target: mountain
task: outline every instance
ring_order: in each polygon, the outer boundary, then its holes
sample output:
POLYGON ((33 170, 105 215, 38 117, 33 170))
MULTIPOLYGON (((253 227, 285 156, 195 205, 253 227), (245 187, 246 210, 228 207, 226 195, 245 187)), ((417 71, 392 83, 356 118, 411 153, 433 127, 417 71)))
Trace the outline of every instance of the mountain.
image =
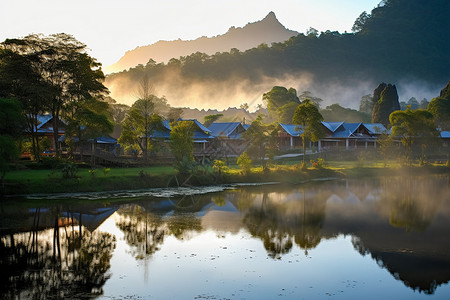
POLYGON ((243 51, 250 49, 264 43, 270 45, 275 42, 283 42, 287 40, 291 37, 300 33, 286 29, 277 19, 274 13, 270 12, 265 18, 260 21, 248 24, 241 28, 232 27, 224 34, 209 38, 204 36, 194 40, 188 41, 181 40, 169 41, 160 41, 154 44, 140 47, 126 52, 124 56, 117 62, 103 69, 106 74, 122 71, 141 64, 146 65, 149 60, 152 59, 157 62, 162 62, 166 63, 172 58, 178 58, 182 56, 186 56, 196 52, 201 52, 210 55, 219 52, 227 52, 234 48, 243 51))
POLYGON ((136 88, 136 84, 145 74, 154 86, 156 95, 164 95, 169 103, 174 106, 223 109, 233 106, 237 107, 246 102, 252 110, 256 105, 261 103, 262 95, 276 86, 293 87, 299 92, 309 91, 316 97, 323 99, 323 107, 335 103, 347 107, 358 108, 362 96, 372 93, 373 89, 381 82, 388 82, 396 85, 400 101, 407 101, 412 97, 419 99, 436 97, 450 78, 450 19, 450 0, 384 0, 369 13, 363 13, 355 22, 355 33, 341 33, 328 30, 319 34, 299 34, 284 42, 274 43, 269 47, 262 45, 243 52, 237 51, 224 52, 211 55, 197 53, 171 60, 166 64, 152 64, 109 75, 104 83, 111 90, 111 96, 119 102, 131 103, 135 100, 130 93, 136 88))

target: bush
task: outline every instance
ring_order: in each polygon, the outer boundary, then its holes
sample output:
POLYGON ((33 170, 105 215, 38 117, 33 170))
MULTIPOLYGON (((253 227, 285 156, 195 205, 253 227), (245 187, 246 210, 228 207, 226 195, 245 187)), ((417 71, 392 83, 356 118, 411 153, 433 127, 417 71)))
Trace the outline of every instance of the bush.
POLYGON ((76 176, 78 169, 76 165, 71 163, 66 163, 62 166, 61 173, 62 171, 62 176, 64 179, 75 178, 76 178, 76 176))
POLYGON ((237 164, 240 166, 243 171, 244 174, 249 174, 251 169, 252 161, 249 157, 246 151, 243 154, 239 156, 237 160, 237 164))

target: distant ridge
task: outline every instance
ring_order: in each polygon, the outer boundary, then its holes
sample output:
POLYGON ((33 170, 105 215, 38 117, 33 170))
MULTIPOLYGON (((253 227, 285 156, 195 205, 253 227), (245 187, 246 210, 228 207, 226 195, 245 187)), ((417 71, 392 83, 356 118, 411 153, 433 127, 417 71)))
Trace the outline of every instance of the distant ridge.
POLYGON ((179 40, 171 41, 159 41, 155 44, 138 47, 133 50, 127 51, 123 57, 117 62, 109 66, 104 67, 103 71, 107 74, 124 70, 134 67, 140 64, 146 65, 149 60, 152 59, 157 62, 162 62, 166 63, 172 58, 178 58, 181 56, 186 56, 196 52, 201 52, 210 55, 220 52, 227 52, 234 48, 244 51, 258 46, 263 43, 270 45, 275 42, 282 42, 287 40, 291 37, 299 34, 298 32, 286 29, 277 19, 274 12, 270 12, 263 20, 252 23, 249 23, 241 28, 232 27, 224 34, 209 38, 204 36, 190 41, 179 40))

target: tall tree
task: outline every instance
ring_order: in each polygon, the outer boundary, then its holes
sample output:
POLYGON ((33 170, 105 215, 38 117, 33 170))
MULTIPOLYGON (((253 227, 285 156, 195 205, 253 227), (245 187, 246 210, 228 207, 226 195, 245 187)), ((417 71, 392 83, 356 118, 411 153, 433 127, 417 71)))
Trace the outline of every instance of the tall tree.
MULTIPOLYGON (((66 129, 65 134, 66 138, 66 142, 69 146, 70 157, 73 154, 74 146, 92 140, 92 147, 94 151, 97 140, 97 138, 112 132, 114 128, 113 118, 108 107, 110 106, 107 102, 95 99, 90 99, 88 100, 73 102, 66 106, 64 114, 64 118, 66 121, 66 129)), ((81 145, 80 150, 82 151, 83 147, 81 145)), ((81 157, 84 155, 81 152, 81 157)))
POLYGON ((162 127, 162 118, 154 112, 153 105, 151 99, 138 99, 132 106, 122 124, 122 131, 118 141, 122 144, 130 146, 138 146, 141 150, 145 161, 148 157, 148 152, 150 145, 150 137, 154 131, 162 127))
POLYGON ((269 124, 267 125, 262 122, 262 117, 260 114, 251 124, 250 126, 242 135, 248 144, 246 152, 254 161, 259 161, 265 170, 266 166, 266 162, 265 158, 268 157, 269 159, 273 157, 277 148, 277 128, 276 124, 269 124))
MULTIPOLYGON (((398 99, 397 89, 396 89, 395 85, 389 84, 384 86, 384 88, 381 92, 379 99, 374 105, 372 113, 372 123, 380 123, 386 126, 390 125, 389 124, 389 115, 393 112, 400 109, 400 105, 398 99)), ((378 96, 379 88, 374 91, 374 100, 376 100, 378 96)), ((382 85, 378 86, 381 87, 382 85)))
POLYGON ((47 36, 33 34, 20 39, 7 39, 2 44, 3 47, 23 57, 33 57, 37 58, 29 62, 34 73, 39 75, 39 80, 51 87, 52 95, 46 108, 53 116, 53 134, 56 152, 59 156, 60 152, 58 141, 58 122, 65 107, 70 101, 78 101, 83 99, 96 98, 101 98, 108 92, 107 88, 103 85, 104 75, 101 69, 101 64, 91 57, 86 52, 86 46, 68 34, 61 33, 47 36))
POLYGON ((280 116, 285 110, 290 108, 289 104, 291 103, 300 104, 300 101, 294 88, 290 88, 289 90, 284 87, 279 86, 275 86, 268 92, 263 94, 263 101, 266 102, 269 113, 269 117, 273 120, 277 120, 280 121, 280 116))
POLYGON ((9 163, 13 161, 17 157, 19 152, 16 139, 22 134, 22 120, 23 118, 20 103, 16 100, 12 99, 0 98, 0 169, 0 179, 1 189, 0 191, 4 189, 4 177, 6 172, 9 168, 9 163))
POLYGON ((37 133, 37 126, 39 125, 38 116, 46 112, 49 103, 49 99, 53 98, 55 94, 54 88, 48 83, 43 81, 40 74, 33 67, 34 63, 43 59, 38 53, 31 53, 22 55, 10 49, 2 43, 0 46, 0 96, 16 99, 20 101, 25 121, 25 131, 30 135, 32 147, 32 153, 36 160, 39 161, 41 152, 39 137, 37 133))
POLYGON ((194 125, 194 121, 178 121, 171 123, 170 142, 170 148, 172 153, 175 157, 178 165, 182 164, 184 162, 188 162, 193 161, 193 147, 194 125))
POLYGON ((436 124, 439 127, 443 130, 450 130, 450 98, 447 98, 437 97, 432 99, 427 108, 427 112, 428 111, 433 114, 434 118, 435 118, 436 124))
POLYGON ((404 146, 406 151, 406 158, 410 163, 412 159, 413 149, 415 145, 420 146, 421 156, 421 160, 423 163, 424 155, 424 151, 427 145, 431 145, 435 142, 438 135, 432 113, 421 109, 413 110, 409 107, 404 111, 395 111, 390 115, 389 119, 392 126, 392 131, 391 136, 394 138, 399 138, 404 146))
POLYGON ((305 99, 302 104, 300 104, 295 112, 292 123, 299 126, 302 132, 301 137, 302 137, 303 157, 303 164, 305 164, 306 145, 306 141, 309 140, 313 142, 316 142, 322 138, 324 134, 321 123, 324 120, 318 109, 316 105, 314 105, 312 101, 308 99, 305 99))

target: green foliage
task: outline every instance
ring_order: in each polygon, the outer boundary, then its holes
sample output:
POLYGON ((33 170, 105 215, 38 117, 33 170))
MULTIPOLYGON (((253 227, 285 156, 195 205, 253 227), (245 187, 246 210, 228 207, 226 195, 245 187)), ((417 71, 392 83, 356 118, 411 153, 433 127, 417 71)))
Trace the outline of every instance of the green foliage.
POLYGON ((296 107, 301 103, 294 88, 289 88, 289 90, 284 87, 279 86, 275 86, 268 92, 263 94, 263 101, 266 102, 269 113, 269 116, 273 119, 283 123, 288 123, 292 116, 295 111, 296 107))
POLYGON ((426 145, 432 145, 436 143, 438 135, 432 114, 428 111, 419 109, 417 110, 412 110, 408 107, 406 111, 396 111, 391 114, 389 119, 392 126, 392 130, 391 137, 400 139, 406 151, 406 158, 408 162, 411 162, 413 153, 413 146, 420 146, 415 149, 421 151, 421 160, 423 160, 425 154, 424 152, 426 145))
MULTIPOLYGON (((74 102, 103 97, 107 93, 107 89, 102 83, 105 77, 98 62, 86 53, 86 46, 67 34, 61 33, 48 36, 32 34, 20 39, 7 39, 1 45, 2 52, 0 59, 5 67, 0 69, 0 73, 6 75, 2 79, 6 78, 4 84, 9 87, 9 93, 13 95, 23 103, 29 129, 36 125, 36 116, 45 111, 49 112, 57 121, 64 110, 74 102)), ((53 125, 55 140, 57 137, 58 125, 56 121, 53 125)), ((59 146, 57 142, 55 151, 59 154, 59 146)), ((33 136, 35 148, 37 140, 33 136)), ((35 150, 35 155, 39 155, 39 151, 35 150)), ((29 131, 34 135, 33 130, 29 131)))
POLYGON ((163 128, 162 119, 158 114, 154 113, 154 105, 150 96, 150 98, 136 100, 122 123, 122 131, 120 136, 118 142, 126 147, 134 149, 139 147, 143 153, 145 160, 147 157, 148 151, 150 148, 150 137, 155 131, 163 128))
POLYGON ((450 98, 437 97, 433 99, 432 99, 428 106, 427 110, 431 113, 432 113, 436 121, 436 125, 440 127, 443 130, 450 130, 450 98))
POLYGON ((171 123, 170 142, 170 147, 171 151, 175 158, 178 164, 186 164, 193 161, 193 146, 194 126, 194 122, 190 121, 180 121, 171 123))
POLYGON ((104 168, 103 171, 104 176, 107 176, 109 173, 111 169, 109 168, 104 168))
POLYGON ((9 169, 9 164, 17 158, 19 154, 19 149, 17 143, 17 139, 21 132, 22 126, 21 121, 23 120, 20 103, 17 100, 0 98, 0 168, 1 180, 2 186, 5 172, 9 169))
POLYGON ((76 165, 72 163, 67 163, 63 165, 61 170, 63 179, 67 179, 76 178, 77 176, 78 169, 77 165, 76 165))
POLYGON ((251 169, 252 161, 248 155, 247 152, 245 152, 239 156, 237 160, 237 164, 239 165, 242 170, 244 174, 249 174, 251 169))
MULTIPOLYGON (((389 124, 389 115, 393 112, 400 109, 400 104, 399 104, 397 91, 395 85, 387 84, 386 86, 383 82, 384 87, 385 86, 381 93, 378 101, 374 105, 372 113, 372 123, 380 123, 386 126, 390 125, 389 124)), ((374 91, 374 100, 377 99, 377 95, 374 91)))
POLYGON ((318 169, 323 169, 324 167, 324 160, 323 158, 319 158, 315 160, 314 159, 310 161, 313 168, 318 169))
POLYGON ((220 177, 224 171, 228 170, 228 168, 225 163, 224 161, 220 160, 214 160, 213 167, 214 170, 220 177))
POLYGON ((249 128, 242 134, 243 138, 247 141, 248 145, 246 152, 253 160, 259 160, 264 168, 266 164, 265 157, 273 158, 278 148, 277 140, 278 128, 277 124, 275 123, 267 125, 263 123, 261 115, 259 115, 251 124, 249 128))
POLYGON ((302 139, 303 151, 303 162, 305 161, 306 147, 306 141, 309 140, 315 142, 321 139, 324 135, 324 134, 321 122, 323 118, 318 109, 309 99, 305 99, 301 105, 299 105, 296 111, 292 120, 292 123, 296 125, 300 125, 303 132, 301 135, 302 139))
POLYGON ((209 127, 209 126, 220 118, 223 117, 223 114, 214 114, 212 115, 208 115, 204 117, 204 123, 203 123, 205 127, 209 127))
POLYGON ((338 104, 333 104, 326 107, 327 108, 320 111, 320 112, 326 122, 340 122, 344 120, 347 122, 352 123, 350 122, 357 123, 363 122, 366 123, 370 123, 371 118, 369 114, 363 112, 348 108, 343 107, 338 104))

